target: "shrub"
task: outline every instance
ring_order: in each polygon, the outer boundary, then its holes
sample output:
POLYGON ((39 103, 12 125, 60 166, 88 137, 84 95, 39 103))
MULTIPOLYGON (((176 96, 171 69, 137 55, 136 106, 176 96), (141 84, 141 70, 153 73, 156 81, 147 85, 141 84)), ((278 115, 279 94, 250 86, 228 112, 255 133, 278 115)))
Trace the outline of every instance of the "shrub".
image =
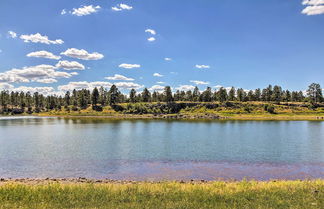
POLYGON ((275 107, 272 105, 267 104, 264 106, 264 110, 271 114, 275 114, 275 107))

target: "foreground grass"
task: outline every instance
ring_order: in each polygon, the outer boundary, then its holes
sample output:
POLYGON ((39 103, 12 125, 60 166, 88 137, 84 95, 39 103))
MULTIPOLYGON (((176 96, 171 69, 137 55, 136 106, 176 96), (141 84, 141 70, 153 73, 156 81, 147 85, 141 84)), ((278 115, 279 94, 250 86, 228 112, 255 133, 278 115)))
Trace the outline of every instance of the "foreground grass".
POLYGON ((315 181, 288 181, 266 182, 242 181, 244 182, 215 182, 200 184, 166 182, 164 183, 146 183, 124 184, 109 183, 103 184, 79 183, 61 184, 63 183, 46 183, 34 185, 30 184, 7 183, 0 185, 0 208, 124 208, 212 208, 308 208, 324 208, 324 180, 317 180, 315 181))

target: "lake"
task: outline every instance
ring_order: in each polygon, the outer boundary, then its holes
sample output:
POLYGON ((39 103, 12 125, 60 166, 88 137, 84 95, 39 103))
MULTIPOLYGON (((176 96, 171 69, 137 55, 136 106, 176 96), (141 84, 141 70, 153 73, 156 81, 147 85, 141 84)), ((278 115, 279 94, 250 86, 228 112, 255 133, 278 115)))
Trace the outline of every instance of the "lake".
POLYGON ((203 179, 207 180, 226 179, 255 179, 259 180, 320 178, 324 178, 324 122, 318 121, 194 121, 160 120, 127 120, 93 119, 88 118, 78 119, 23 117, 1 117, 0 122, 0 178, 70 178, 85 177, 90 178, 126 180, 176 180, 203 179))

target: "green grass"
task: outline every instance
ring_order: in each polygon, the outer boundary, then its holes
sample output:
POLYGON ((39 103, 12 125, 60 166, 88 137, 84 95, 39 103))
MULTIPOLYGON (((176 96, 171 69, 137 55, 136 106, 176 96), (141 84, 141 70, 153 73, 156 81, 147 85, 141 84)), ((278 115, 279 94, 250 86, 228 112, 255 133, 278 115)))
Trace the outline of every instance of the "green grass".
POLYGON ((124 184, 110 183, 102 184, 80 183, 69 184, 57 183, 46 183, 34 185, 30 184, 7 183, 0 185, 0 208, 42 208, 46 209, 55 208, 119 208, 123 209, 128 208, 186 208, 238 208, 242 209, 273 208, 305 208, 309 209, 314 208, 324 208, 324 180, 317 180, 315 181, 294 181, 260 182, 251 181, 233 182, 215 182, 199 184, 167 182, 163 183, 144 183, 124 184))

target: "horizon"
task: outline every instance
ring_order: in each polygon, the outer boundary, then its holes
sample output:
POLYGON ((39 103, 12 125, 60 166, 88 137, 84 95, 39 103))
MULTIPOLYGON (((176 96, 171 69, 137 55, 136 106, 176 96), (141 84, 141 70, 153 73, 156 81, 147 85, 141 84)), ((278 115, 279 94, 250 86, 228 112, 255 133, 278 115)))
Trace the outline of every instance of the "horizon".
POLYGON ((202 2, 191 0, 184 3, 167 0, 154 2, 146 0, 140 2, 132 1, 64 1, 46 2, 39 0, 34 0, 22 6, 19 0, 0 2, 0 17, 3 23, 0 27, 0 89, 13 90, 37 91, 44 94, 53 94, 75 89, 101 87, 109 88, 113 83, 124 93, 133 88, 141 92, 145 86, 152 91, 161 90, 166 86, 171 86, 173 90, 192 90, 197 85, 201 91, 209 86, 214 89, 221 86, 225 88, 232 87, 250 90, 267 87, 270 83, 294 91, 303 91, 313 82, 323 85, 324 81, 322 74, 324 49, 320 46, 324 44, 324 29, 322 25, 324 18, 324 1, 305 1, 299 0, 286 2, 278 0, 262 2, 256 0, 227 2, 206 0, 202 2))

